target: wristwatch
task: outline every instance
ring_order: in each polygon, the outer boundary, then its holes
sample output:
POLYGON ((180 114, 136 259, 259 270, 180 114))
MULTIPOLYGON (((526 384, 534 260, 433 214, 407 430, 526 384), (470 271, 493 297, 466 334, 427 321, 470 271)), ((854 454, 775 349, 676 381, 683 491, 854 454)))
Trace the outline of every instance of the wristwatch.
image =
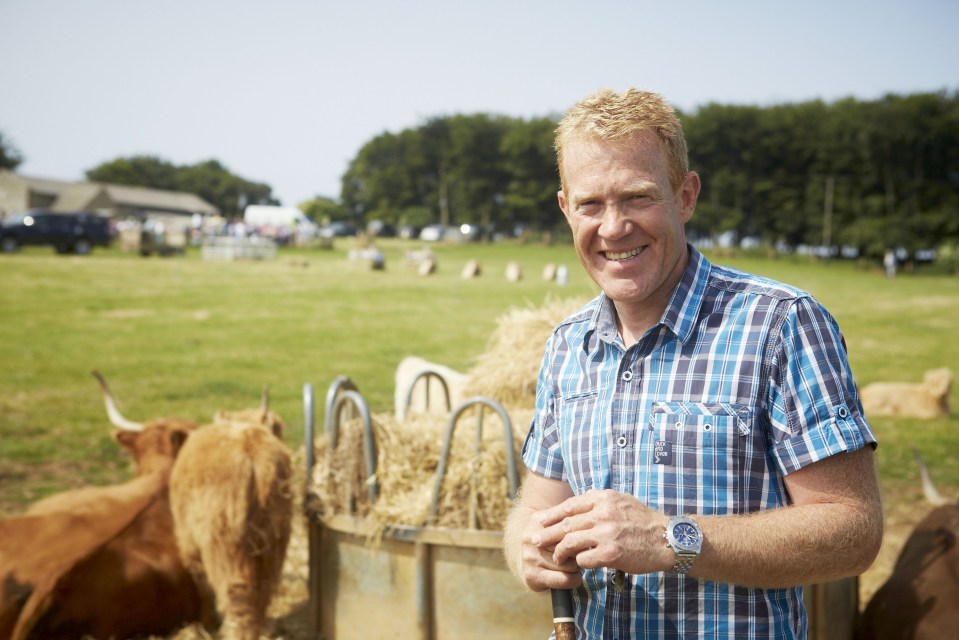
POLYGON ((676 562, 671 571, 678 574, 686 574, 694 561, 701 551, 703 538, 702 530, 696 522, 687 516, 674 516, 669 519, 664 535, 666 545, 674 551, 676 562))

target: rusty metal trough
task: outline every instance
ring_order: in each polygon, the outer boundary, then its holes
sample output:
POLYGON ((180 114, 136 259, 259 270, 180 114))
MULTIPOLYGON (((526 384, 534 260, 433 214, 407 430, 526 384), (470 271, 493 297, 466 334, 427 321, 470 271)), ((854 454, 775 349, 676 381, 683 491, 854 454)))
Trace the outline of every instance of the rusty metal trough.
MULTIPOLYGON (((325 640, 406 638, 427 640, 448 639, 542 639, 548 637, 553 625, 549 595, 529 593, 511 576, 502 555, 502 532, 438 527, 394 527, 385 532, 375 545, 370 543, 375 532, 364 519, 348 515, 321 516, 306 501, 309 541, 309 617, 311 630, 325 640)), ((371 502, 378 498, 375 479, 376 451, 369 411, 360 393, 348 378, 338 378, 328 390, 325 407, 325 430, 334 441, 345 412, 357 412, 364 425, 364 455, 371 502)), ((512 452, 512 427, 507 412, 497 403, 487 398, 472 398, 455 407, 450 416, 434 489, 430 521, 434 518, 453 431, 464 410, 478 404, 492 409, 501 417, 508 446, 512 452)), ((310 384, 304 385, 307 478, 309 483, 314 465, 313 390, 310 384)), ((508 455, 511 498, 519 484, 514 460, 508 455)), ((479 413, 477 429, 482 429, 482 409, 479 413)))

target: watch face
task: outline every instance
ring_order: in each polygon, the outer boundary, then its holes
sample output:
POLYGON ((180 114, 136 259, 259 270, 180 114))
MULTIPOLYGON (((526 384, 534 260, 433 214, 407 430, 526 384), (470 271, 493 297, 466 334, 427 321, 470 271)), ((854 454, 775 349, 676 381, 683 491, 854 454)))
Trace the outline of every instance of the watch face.
POLYGON ((680 522, 675 525, 673 529, 673 536, 679 546, 683 548, 694 548, 699 540, 700 534, 697 528, 690 524, 684 522, 680 522))

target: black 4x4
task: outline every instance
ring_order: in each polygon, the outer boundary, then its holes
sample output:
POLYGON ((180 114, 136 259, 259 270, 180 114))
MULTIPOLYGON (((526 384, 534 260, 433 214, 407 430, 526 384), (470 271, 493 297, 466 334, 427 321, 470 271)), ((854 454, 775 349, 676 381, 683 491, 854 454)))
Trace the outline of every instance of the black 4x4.
POLYGON ((72 252, 81 255, 89 254, 95 246, 108 246, 112 238, 108 220, 93 213, 86 212, 74 213, 56 213, 44 210, 31 210, 15 215, 4 221, 0 228, 0 249, 4 252, 12 252, 25 245, 52 245, 59 254, 72 252))

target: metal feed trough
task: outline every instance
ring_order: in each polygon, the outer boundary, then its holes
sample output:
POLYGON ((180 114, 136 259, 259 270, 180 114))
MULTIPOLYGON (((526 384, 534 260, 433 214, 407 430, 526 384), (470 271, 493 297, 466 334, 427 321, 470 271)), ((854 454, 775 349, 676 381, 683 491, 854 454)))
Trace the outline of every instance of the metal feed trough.
MULTIPOLYGON (((369 543, 377 533, 365 519, 349 515, 321 516, 306 500, 309 542, 309 632, 324 640, 378 639, 457 640, 481 639, 546 639, 552 629, 551 600, 544 594, 533 594, 522 588, 508 570, 502 554, 502 531, 402 526, 389 528, 375 546, 369 543)), ((858 577, 805 587, 810 640, 853 640, 858 612, 858 577)), ((340 377, 327 390, 324 429, 335 445, 344 413, 358 414, 363 424, 367 489, 371 503, 379 499, 376 478, 377 451, 368 406, 351 379, 340 377)), ((510 498, 515 497, 518 482, 512 443, 512 426, 506 410, 493 399, 479 397, 468 399, 451 410, 434 484, 429 521, 434 520, 454 430, 462 412, 476 405, 492 408, 502 419, 506 440, 510 498)), ((314 402, 312 385, 304 384, 307 484, 311 482, 314 465, 314 402)), ((407 397, 407 407, 418 379, 437 377, 446 393, 446 408, 450 409, 448 386, 440 373, 426 370, 412 381, 407 397)), ((477 421, 477 448, 480 444, 483 414, 480 409, 477 421)), ((475 525, 475 515, 471 510, 470 522, 475 525)))
MULTIPOLYGON (((551 601, 547 595, 529 593, 511 576, 502 554, 502 531, 403 526, 391 527, 374 546, 370 543, 377 531, 364 519, 349 515, 322 516, 306 502, 309 542, 309 622, 311 632, 326 640, 395 638, 431 640, 442 639, 540 639, 548 637, 552 627, 551 601)), ((335 444, 345 413, 356 412, 363 423, 366 486, 371 503, 379 498, 376 478, 377 451, 368 406, 352 381, 341 376, 330 387, 326 396, 324 429, 335 444)), ((490 398, 474 397, 456 406, 450 415, 434 482, 429 521, 434 523, 454 430, 465 410, 479 406, 477 422, 477 448, 479 443, 485 407, 493 410, 502 421, 506 443, 510 497, 514 498, 518 485, 511 421, 503 406, 490 398)), ((308 383, 304 388, 307 483, 311 481, 314 466, 313 389, 308 383)), ((470 521, 475 526, 476 516, 471 508, 470 521)), ((439 375, 425 371, 411 386, 421 377, 439 375)))

